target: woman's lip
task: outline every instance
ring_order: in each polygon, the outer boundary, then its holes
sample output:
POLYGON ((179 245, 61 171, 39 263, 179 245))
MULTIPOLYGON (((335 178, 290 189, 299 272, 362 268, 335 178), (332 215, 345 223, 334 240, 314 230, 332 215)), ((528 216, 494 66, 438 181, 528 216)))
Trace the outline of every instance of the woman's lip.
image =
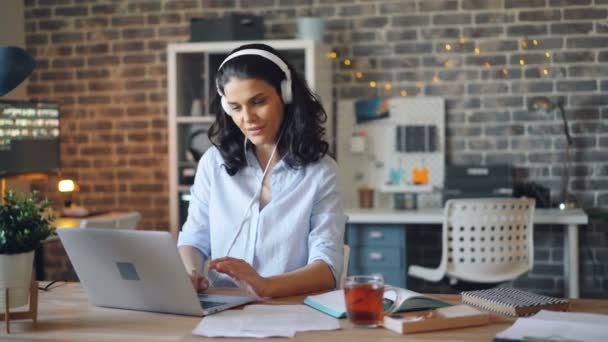
POLYGON ((248 129, 248 132, 252 135, 256 135, 260 134, 263 128, 264 127, 258 127, 254 128, 248 129))

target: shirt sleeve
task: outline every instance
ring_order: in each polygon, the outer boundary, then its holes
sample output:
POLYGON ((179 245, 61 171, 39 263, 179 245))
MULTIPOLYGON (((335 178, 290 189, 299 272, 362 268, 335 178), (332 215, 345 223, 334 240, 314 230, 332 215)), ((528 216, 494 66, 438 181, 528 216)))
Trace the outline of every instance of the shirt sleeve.
POLYGON ((191 197, 188 209, 188 214, 187 219, 183 226, 178 238, 178 247, 185 246, 192 246, 197 248, 208 260, 211 254, 210 249, 209 200, 210 196, 211 178, 213 176, 215 167, 214 148, 210 148, 203 156, 199 162, 195 176, 194 183, 190 191, 191 197))
POLYGON ((328 264, 332 271, 335 281, 336 287, 338 285, 343 266, 343 258, 344 236, 346 217, 341 202, 341 198, 337 186, 337 165, 333 160, 329 159, 329 165, 324 165, 323 169, 318 176, 320 180, 311 214, 310 231, 308 239, 309 256, 308 261, 309 264, 317 260, 321 260, 328 264))

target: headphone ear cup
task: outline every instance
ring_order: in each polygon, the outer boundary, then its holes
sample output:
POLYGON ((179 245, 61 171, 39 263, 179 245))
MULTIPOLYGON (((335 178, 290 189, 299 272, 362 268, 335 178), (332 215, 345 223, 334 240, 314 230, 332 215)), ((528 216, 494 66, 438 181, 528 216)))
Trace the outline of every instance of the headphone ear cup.
POLYGON ((231 108, 225 96, 221 96, 221 104, 222 108, 227 115, 231 116, 231 108))
POLYGON ((281 96, 284 103, 284 104, 288 104, 292 103, 293 96, 292 93, 291 81, 290 81, 286 79, 282 81, 281 82, 281 96))

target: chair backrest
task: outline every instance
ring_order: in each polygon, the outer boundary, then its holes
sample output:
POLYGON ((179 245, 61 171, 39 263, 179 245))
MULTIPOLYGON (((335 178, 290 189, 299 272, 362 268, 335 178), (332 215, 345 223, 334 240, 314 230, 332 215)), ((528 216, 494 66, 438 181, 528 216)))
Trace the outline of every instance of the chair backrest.
POLYGON ((442 263, 447 263, 446 274, 450 277, 473 282, 488 283, 512 280, 531 269, 533 265, 533 220, 535 200, 526 198, 517 199, 511 198, 486 198, 482 199, 454 199, 446 202, 444 214, 442 263))
POLYGON ((339 288, 343 288, 343 286, 345 279, 347 275, 349 263, 350 248, 348 245, 344 244, 343 251, 343 266, 339 281, 339 288))
POLYGON ((81 221, 80 228, 103 228, 126 229, 135 229, 138 223, 142 217, 140 213, 136 211, 130 211, 132 212, 118 213, 113 213, 109 215, 96 218, 92 218, 81 221))

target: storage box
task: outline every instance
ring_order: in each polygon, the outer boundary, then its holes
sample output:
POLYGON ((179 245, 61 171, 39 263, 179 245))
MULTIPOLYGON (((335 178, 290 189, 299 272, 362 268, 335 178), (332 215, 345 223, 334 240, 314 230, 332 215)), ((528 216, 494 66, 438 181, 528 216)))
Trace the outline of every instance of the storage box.
POLYGON ((252 40, 262 40, 264 37, 264 25, 262 17, 248 14, 231 13, 222 17, 196 18, 191 19, 191 42, 208 41, 252 40))

